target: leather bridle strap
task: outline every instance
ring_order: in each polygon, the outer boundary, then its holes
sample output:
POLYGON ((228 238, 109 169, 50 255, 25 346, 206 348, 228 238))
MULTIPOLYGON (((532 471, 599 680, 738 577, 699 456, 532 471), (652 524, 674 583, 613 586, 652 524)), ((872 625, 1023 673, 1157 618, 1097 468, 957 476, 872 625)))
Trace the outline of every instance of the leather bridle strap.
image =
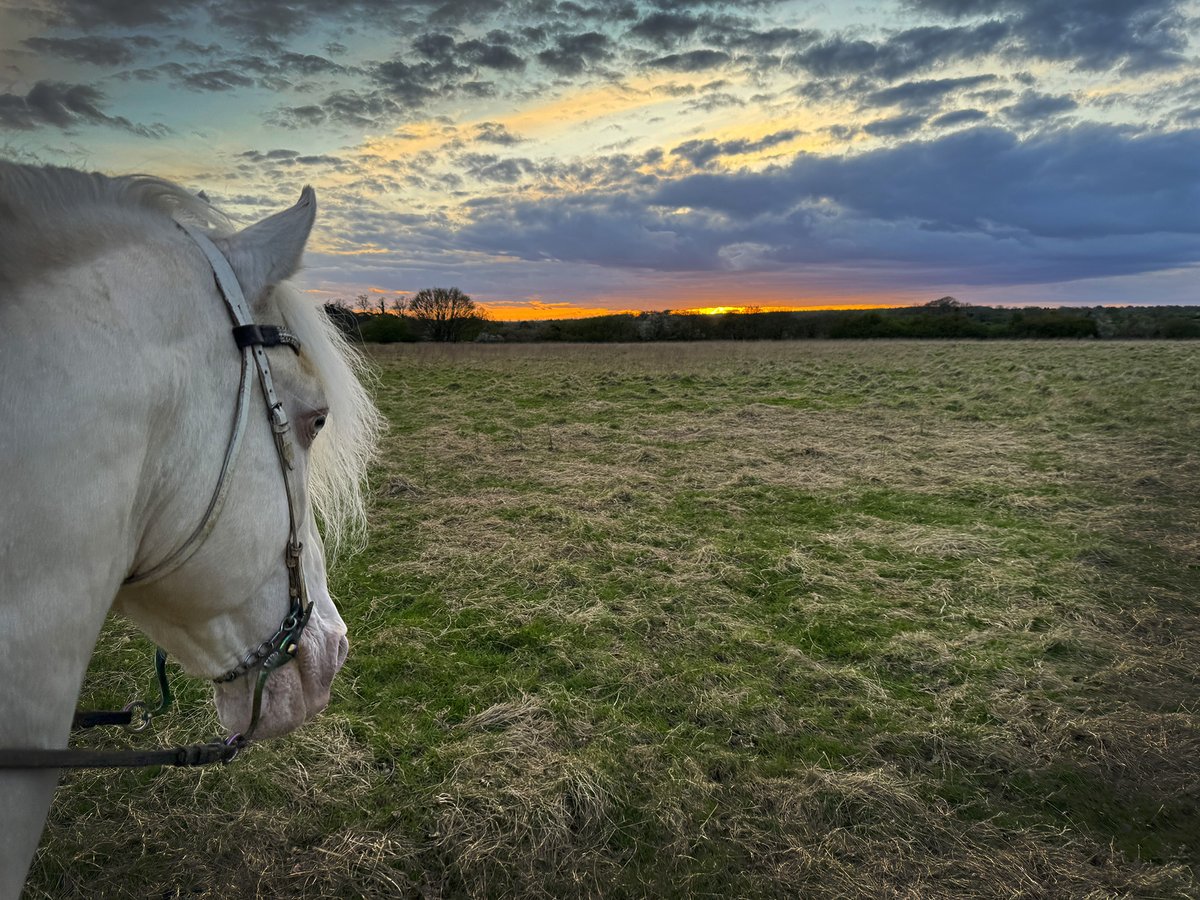
POLYGON ((41 769, 80 768, 133 768, 151 766, 191 767, 231 761, 242 748, 239 743, 214 742, 147 751, 129 750, 44 749, 0 749, 0 768, 41 769))
MULTIPOLYGON (((301 557, 303 546, 299 538, 298 492, 293 482, 295 476, 293 450, 288 438, 291 427, 285 408, 274 387, 266 346, 286 344, 299 353, 299 342, 278 327, 255 325, 234 270, 226 258, 204 232, 184 223, 177 223, 199 247, 209 261, 220 293, 230 314, 235 341, 243 354, 243 375, 250 361, 255 367, 267 410, 285 489, 289 521, 289 534, 285 555, 289 584, 290 605, 288 614, 277 633, 264 644, 271 645, 271 651, 263 660, 253 693, 251 720, 245 732, 237 737, 243 743, 251 738, 258 724, 266 680, 272 672, 295 657, 301 634, 312 612, 301 557)), ((264 648, 261 644, 257 651, 251 651, 241 664, 215 680, 219 683, 238 677, 246 671, 246 662, 264 648)))

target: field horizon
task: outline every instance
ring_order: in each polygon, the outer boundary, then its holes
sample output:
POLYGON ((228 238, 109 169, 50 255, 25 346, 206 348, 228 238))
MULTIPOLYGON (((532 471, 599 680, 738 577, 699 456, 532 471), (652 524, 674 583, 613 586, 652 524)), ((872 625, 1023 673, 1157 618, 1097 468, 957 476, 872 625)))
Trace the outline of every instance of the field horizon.
MULTIPOLYGON (((294 735, 254 747, 233 765, 204 771, 80 772, 64 776, 25 895, 31 898, 102 896, 511 897, 1193 897, 1200 894, 1200 570, 1199 351, 1189 342, 707 342, 690 344, 402 344, 370 347, 377 401, 390 424, 373 476, 368 545, 331 567, 331 587, 350 629, 351 653, 326 713, 294 735)), ((115 618, 102 633, 80 703, 118 706, 149 689, 149 643, 115 618)), ((206 686, 180 679, 179 712, 136 742, 206 739, 218 730, 206 686)), ((85 735, 80 744, 121 743, 126 737, 85 735)))

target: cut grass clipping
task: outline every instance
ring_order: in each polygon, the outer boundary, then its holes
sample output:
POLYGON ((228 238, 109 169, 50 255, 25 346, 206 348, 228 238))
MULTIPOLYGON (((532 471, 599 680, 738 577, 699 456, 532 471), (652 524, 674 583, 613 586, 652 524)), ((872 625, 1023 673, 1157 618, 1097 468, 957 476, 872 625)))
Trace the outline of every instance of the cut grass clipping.
MULTIPOLYGON (((66 775, 30 880, 29 897, 1060 897, 1200 897, 1198 598, 1200 591, 1200 344, 750 344, 613 346, 409 346, 375 351, 378 399, 391 424, 375 479, 369 549, 335 566, 331 583, 350 628, 352 651, 328 712, 292 737, 259 745, 227 768, 66 775)), ((87 706, 121 704, 150 690, 150 646, 120 621, 103 632, 82 699, 87 706)), ((203 684, 188 683, 176 713, 138 742, 206 739, 218 730, 203 684)))

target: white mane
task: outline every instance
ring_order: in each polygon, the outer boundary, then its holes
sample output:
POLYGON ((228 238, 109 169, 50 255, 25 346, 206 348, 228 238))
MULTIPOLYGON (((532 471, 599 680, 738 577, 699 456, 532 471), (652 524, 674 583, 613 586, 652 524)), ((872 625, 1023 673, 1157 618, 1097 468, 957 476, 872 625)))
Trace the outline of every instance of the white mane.
POLYGON ((116 244, 144 235, 148 227, 167 227, 176 215, 224 234, 231 230, 228 218, 201 199, 175 184, 151 176, 137 175, 116 178, 59 167, 34 167, 0 161, 0 282, 18 283, 49 269, 76 263, 116 244))
POLYGON ((348 343, 320 306, 285 281, 274 288, 274 296, 290 329, 303 344, 306 357, 312 362, 325 389, 330 411, 328 423, 312 446, 309 486, 310 495, 322 523, 326 546, 334 556, 344 545, 357 543, 365 535, 366 517, 362 490, 368 465, 374 457, 377 438, 385 425, 363 383, 372 377, 367 361, 348 343))
MULTIPOLYGON (((136 175, 115 178, 58 167, 32 167, 0 161, 0 285, 19 283, 43 271, 75 263, 116 244, 141 238, 152 228, 170 228, 175 217, 210 227, 214 237, 231 233, 230 219, 198 196, 173 183, 152 176, 136 175)), ((366 363, 313 301, 285 281, 273 289, 273 297, 290 329, 299 338, 326 391, 330 409, 329 423, 313 446, 309 490, 331 553, 361 536, 366 526, 362 484, 383 422, 361 380, 368 375, 366 363)))

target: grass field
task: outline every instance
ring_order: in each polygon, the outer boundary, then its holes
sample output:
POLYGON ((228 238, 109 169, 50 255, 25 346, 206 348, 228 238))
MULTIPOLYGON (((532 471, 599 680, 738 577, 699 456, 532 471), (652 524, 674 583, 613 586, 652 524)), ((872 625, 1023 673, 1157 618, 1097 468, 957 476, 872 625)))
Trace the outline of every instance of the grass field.
MULTIPOLYGON (((259 747, 225 769, 70 775, 63 781, 35 867, 28 896, 233 897, 1193 897, 1200 896, 1200 454, 1200 344, 1190 343, 829 343, 573 346, 407 346, 376 351, 379 402, 391 425, 373 487, 370 547, 336 567, 332 583, 351 632, 351 654, 328 713, 295 736, 259 747)), ((116 704, 149 690, 149 646, 119 623, 109 624, 94 660, 83 701, 116 704)), ((187 684, 180 712, 150 740, 204 739, 217 732, 205 685, 187 684)))

